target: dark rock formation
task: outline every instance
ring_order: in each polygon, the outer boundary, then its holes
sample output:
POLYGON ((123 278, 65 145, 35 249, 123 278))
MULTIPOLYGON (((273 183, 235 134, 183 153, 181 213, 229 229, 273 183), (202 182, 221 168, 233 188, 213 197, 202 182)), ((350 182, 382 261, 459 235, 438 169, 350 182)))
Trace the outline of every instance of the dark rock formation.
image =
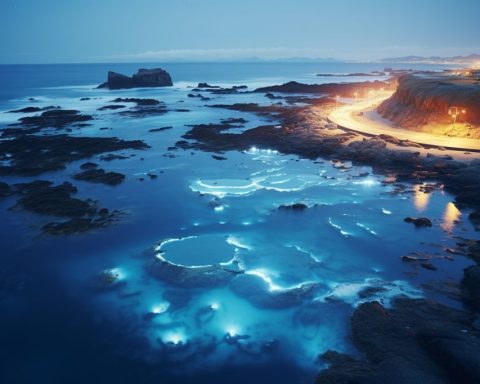
POLYGON ((114 138, 71 137, 66 135, 40 136, 27 135, 23 135, 13 139, 0 141, 0 159, 10 164, 0 166, 0 175, 29 175, 34 176, 49 171, 59 170, 64 168, 66 163, 90 157, 98 154, 126 149, 145 149, 149 147, 142 141, 138 140, 127 141, 114 138))
POLYGON ((18 119, 19 123, 11 124, 14 125, 26 125, 35 127, 40 129, 43 128, 63 128, 67 125, 78 123, 83 123, 94 119, 89 115, 82 115, 79 111, 71 110, 54 109, 43 112, 41 115, 29 116, 18 119))
POLYGON ((1 182, 0 183, 0 198, 4 198, 9 196, 13 194, 13 190, 12 189, 7 183, 1 182))
POLYGON ((121 109, 127 107, 124 105, 106 105, 97 109, 98 111, 113 110, 121 109))
POLYGON ((259 88, 253 92, 270 93, 274 92, 281 93, 301 93, 324 94, 337 95, 349 97, 352 97, 353 93, 357 91, 361 91, 365 89, 378 89, 388 87, 388 83, 380 81, 356 83, 335 83, 319 84, 304 84, 293 81, 284 84, 259 88))
POLYGON ((166 126, 164 127, 149 129, 149 132, 159 132, 171 129, 174 127, 171 126, 166 126))
POLYGON ((222 87, 219 86, 214 86, 204 82, 202 82, 197 85, 197 88, 206 88, 217 89, 222 87))
POLYGON ((24 209, 40 215, 54 216, 68 220, 49 222, 42 227, 42 232, 54 235, 70 235, 75 233, 86 232, 91 230, 108 226, 115 220, 119 213, 118 211, 110 212, 104 208, 98 208, 97 203, 91 199, 81 200, 71 196, 77 192, 77 188, 67 181, 54 187, 52 182, 39 180, 28 183, 15 184, 11 188, 12 193, 20 195, 15 206, 10 209, 24 209))
POLYGON ((366 360, 356 360, 348 356, 332 352, 326 354, 322 357, 331 364, 330 368, 320 373, 315 384, 345 384, 349 383, 368 384, 396 384, 419 383, 431 384, 464 383, 479 383, 480 375, 480 341, 477 334, 472 331, 473 316, 468 313, 452 309, 431 301, 407 299, 397 299, 392 308, 387 310, 377 302, 371 302, 360 305, 355 311, 352 318, 352 340, 365 355, 366 360))
POLYGON ((301 203, 292 203, 294 204, 286 205, 280 205, 279 208, 280 210, 295 211, 302 211, 308 208, 309 207, 305 204, 301 203))
POLYGON ((112 102, 121 103, 131 102, 132 103, 136 103, 137 106, 151 106, 160 104, 160 101, 159 101, 155 99, 132 98, 117 98, 113 100, 112 101, 112 102))
POLYGON ((21 109, 9 111, 11 113, 28 113, 41 112, 56 109, 60 109, 60 107, 56 106, 48 106, 46 107, 26 107, 21 109))
POLYGON ((171 77, 165 70, 159 68, 155 69, 140 69, 131 77, 126 76, 109 70, 107 82, 102 84, 97 88, 120 89, 124 89, 144 87, 158 87, 171 86, 173 85, 171 77))
POLYGON ((418 218, 412 217, 408 217, 403 220, 407 223, 412 223, 416 226, 414 227, 432 227, 432 221, 428 218, 424 217, 418 218))
POLYGON ((475 309, 480 310, 480 265, 475 265, 469 267, 464 270, 464 277, 462 281, 462 288, 464 292, 465 301, 475 309))
POLYGON ((38 214, 62 217, 81 217, 92 213, 94 209, 92 205, 89 201, 84 201, 70 196, 78 191, 71 183, 67 182, 57 186, 52 186, 53 183, 48 181, 36 181, 29 183, 15 185, 16 191, 24 196, 17 201, 17 205, 27 210, 38 214))
POLYGON ((85 170, 94 169, 98 167, 98 164, 91 162, 85 162, 87 163, 83 163, 80 167, 80 169, 85 170))
POLYGON ((162 115, 168 112, 166 105, 162 102, 154 99, 130 98, 117 98, 111 101, 113 102, 120 103, 134 103, 137 105, 135 107, 130 109, 119 112, 121 115, 140 118, 141 117, 152 115, 162 115))
POLYGON ((113 186, 117 185, 123 182, 126 176, 117 172, 107 172, 102 169, 89 169, 82 172, 78 173, 74 175, 74 179, 79 180, 86 181, 94 183, 101 183, 113 186))
POLYGON ((444 76, 426 77, 411 75, 404 75, 399 78, 398 88, 392 97, 382 103, 378 108, 378 112, 384 117, 390 120, 396 125, 406 128, 414 128, 432 123, 452 124, 452 118, 448 113, 450 107, 456 106, 466 110, 465 114, 461 113, 456 121, 480 125, 480 88, 473 82, 450 79, 444 76))

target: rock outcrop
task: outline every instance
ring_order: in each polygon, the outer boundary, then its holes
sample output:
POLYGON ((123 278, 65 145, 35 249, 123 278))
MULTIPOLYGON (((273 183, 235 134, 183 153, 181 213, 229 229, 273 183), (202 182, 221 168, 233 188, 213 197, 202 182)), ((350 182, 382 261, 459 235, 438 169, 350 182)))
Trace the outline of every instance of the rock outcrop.
POLYGON ((98 86, 98 88, 119 89, 124 89, 144 87, 159 87, 172 86, 173 84, 170 74, 161 68, 157 68, 155 69, 140 69, 131 77, 111 71, 108 72, 108 78, 106 82, 98 86))
POLYGON ((440 384, 457 383, 479 383, 480 371, 480 339, 477 332, 472 329, 473 315, 469 313, 452 309, 431 301, 426 300, 401 298, 396 300, 391 309, 386 309, 377 302, 370 302, 360 305, 355 311, 352 318, 352 339, 365 356, 365 360, 357 360, 349 356, 330 351, 321 357, 330 364, 330 368, 320 373, 315 384, 345 384, 349 383, 368 384, 378 384, 387 382, 391 384, 418 383, 440 384))
POLYGON ((390 84, 382 81, 372 81, 353 83, 337 83, 315 84, 305 84, 294 81, 290 81, 290 82, 280 85, 269 86, 256 89, 254 92, 265 93, 270 93, 274 92, 279 93, 293 93, 314 94, 335 95, 339 95, 343 97, 353 97, 354 92, 361 92, 365 89, 371 90, 376 89, 387 88, 390 84))
POLYGON ((395 125, 405 128, 415 128, 434 123, 451 125, 453 119, 449 114, 449 109, 453 107, 459 107, 460 114, 457 118, 458 123, 468 123, 473 125, 480 126, 480 88, 477 82, 467 79, 451 78, 444 76, 421 76, 409 74, 399 77, 397 90, 392 96, 381 104, 377 110, 383 117, 392 121, 395 125), (461 113, 464 108, 465 113, 461 113))

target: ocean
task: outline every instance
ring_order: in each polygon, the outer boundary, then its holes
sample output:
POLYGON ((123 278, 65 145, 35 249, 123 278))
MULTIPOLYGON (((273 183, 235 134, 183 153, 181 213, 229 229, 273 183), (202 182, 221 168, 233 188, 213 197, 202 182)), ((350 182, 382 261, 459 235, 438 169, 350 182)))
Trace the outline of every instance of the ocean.
MULTIPOLYGON (((461 305, 427 288, 434 280, 459 280, 468 260, 436 260, 437 272, 415 269, 400 260, 403 255, 420 251, 434 256, 456 243, 456 236, 473 237, 474 229, 453 203, 453 197, 441 189, 426 194, 417 186, 406 185, 415 193, 398 193, 369 167, 347 164, 343 168, 324 158, 314 161, 280 153, 268 147, 253 147, 245 151, 227 151, 222 161, 201 150, 174 151, 171 147, 195 124, 217 123, 228 118, 243 118, 247 121, 237 132, 273 122, 261 115, 208 107, 213 104, 254 103, 268 106, 272 101, 258 93, 218 95, 207 102, 187 96, 200 81, 222 86, 247 85, 249 89, 293 80, 308 83, 381 80, 386 76, 340 76, 344 74, 382 71, 386 64, 318 63, 139 63, 128 64, 0 65, 0 130, 17 121, 20 115, 7 112, 27 106, 59 106, 95 116, 91 125, 72 130, 69 135, 143 140, 151 147, 146 151, 121 150, 125 158, 104 162, 98 156, 69 163, 64 170, 48 172, 37 177, 1 176, 0 181, 12 184, 39 179, 60 183, 70 180, 78 189, 75 197, 93 199, 109 209, 123 211, 119 220, 108 228, 71 236, 41 235, 41 227, 52 218, 33 214, 15 207, 16 196, 0 199, 0 382, 7 383, 240 383, 311 383, 324 364, 318 356, 330 349, 357 355, 350 340, 349 319, 354 308, 367 299, 361 293, 366 287, 381 287, 373 298, 387 306, 396 295, 435 298, 454 306, 461 305), (110 91, 94 87, 105 80, 108 69, 131 75, 139 68, 163 67, 172 75, 174 87, 110 91), (153 98, 164 102, 169 112, 156 116, 133 116, 97 110, 116 97, 153 98), (102 164, 101 168, 126 174, 126 180, 117 187, 74 180, 73 176, 87 160, 102 164), (211 284, 201 269, 211 265, 244 269, 244 273, 223 284, 211 284), (151 272, 160 259, 185 270, 191 280, 167 281, 151 272), (114 289, 92 290, 92 280, 104 270, 114 271, 119 280, 114 289), (424 231, 403 223, 404 216, 429 216, 436 225, 424 231), (277 208, 299 202, 310 207, 299 213, 277 208), (149 130, 163 127, 172 127, 157 133, 149 130), (318 73, 334 74, 319 78, 318 73)), ((423 69, 442 69, 434 66, 416 66, 423 69)))

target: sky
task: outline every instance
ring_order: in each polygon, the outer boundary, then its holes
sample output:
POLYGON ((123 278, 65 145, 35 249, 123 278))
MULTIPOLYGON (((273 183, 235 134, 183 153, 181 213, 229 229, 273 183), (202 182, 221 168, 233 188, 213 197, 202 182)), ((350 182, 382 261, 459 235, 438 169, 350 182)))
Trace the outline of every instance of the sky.
POLYGON ((29 63, 187 61, 247 60, 257 58, 267 60, 294 58, 331 58, 356 61, 373 61, 383 58, 409 55, 432 56, 449 56, 480 53, 480 0, 159 0, 0 0, 0 63, 29 63))

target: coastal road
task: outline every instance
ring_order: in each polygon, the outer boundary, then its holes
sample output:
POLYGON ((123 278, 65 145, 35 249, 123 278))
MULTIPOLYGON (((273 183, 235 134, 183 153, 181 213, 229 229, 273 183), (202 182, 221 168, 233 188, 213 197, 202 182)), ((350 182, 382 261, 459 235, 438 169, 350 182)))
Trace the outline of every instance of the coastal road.
POLYGON ((377 135, 384 134, 392 136, 402 140, 408 140, 419 144, 423 144, 436 147, 442 147, 450 149, 470 151, 480 151, 480 140, 474 139, 444 136, 423 132, 414 131, 393 127, 388 120, 384 119, 376 113, 375 106, 391 96, 391 92, 383 92, 383 93, 370 99, 338 107, 328 116, 329 120, 342 128, 370 135, 377 135))

